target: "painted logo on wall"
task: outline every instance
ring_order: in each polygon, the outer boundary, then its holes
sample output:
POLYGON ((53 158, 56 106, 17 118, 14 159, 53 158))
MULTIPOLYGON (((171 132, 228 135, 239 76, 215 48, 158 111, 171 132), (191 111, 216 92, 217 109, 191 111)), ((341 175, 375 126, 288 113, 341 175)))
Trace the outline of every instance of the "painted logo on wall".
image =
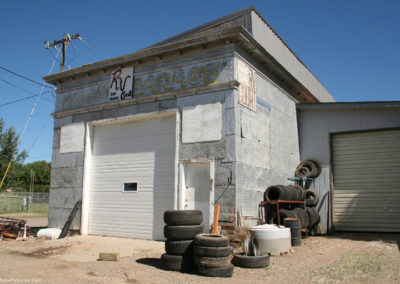
POLYGON ((133 66, 129 67, 123 68, 117 70, 111 73, 111 81, 109 89, 109 95, 110 101, 114 101, 130 99, 133 97, 133 66))
POLYGON ((109 97, 111 101, 125 100, 135 98, 159 94, 186 89, 214 84, 220 81, 220 76, 223 69, 227 63, 223 61, 219 61, 213 62, 180 67, 170 70, 158 72, 153 72, 149 74, 133 74, 133 67, 131 67, 115 70, 111 75, 110 88, 110 93, 109 97))
POLYGON ((256 87, 253 69, 249 65, 242 61, 238 59, 237 78, 240 83, 238 91, 239 95, 239 103, 255 112, 256 110, 256 87))

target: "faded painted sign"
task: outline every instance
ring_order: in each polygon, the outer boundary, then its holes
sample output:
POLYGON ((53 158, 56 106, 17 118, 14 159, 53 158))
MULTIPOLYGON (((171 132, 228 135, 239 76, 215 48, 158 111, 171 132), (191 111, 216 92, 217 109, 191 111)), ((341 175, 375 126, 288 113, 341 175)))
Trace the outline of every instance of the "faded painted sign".
POLYGON ((221 61, 204 64, 193 65, 162 72, 155 72, 149 75, 135 76, 134 87, 134 97, 138 97, 162 93, 202 86, 213 84, 219 82, 219 76, 226 62, 221 61))
POLYGON ((121 68, 111 73, 111 77, 109 89, 109 95, 110 101, 115 101, 122 100, 131 99, 133 94, 133 66, 125 68, 121 68))
POLYGON ((240 83, 238 91, 239 93, 239 103, 255 112, 256 110, 256 88, 254 75, 254 71, 249 65, 242 61, 238 59, 237 78, 240 83))

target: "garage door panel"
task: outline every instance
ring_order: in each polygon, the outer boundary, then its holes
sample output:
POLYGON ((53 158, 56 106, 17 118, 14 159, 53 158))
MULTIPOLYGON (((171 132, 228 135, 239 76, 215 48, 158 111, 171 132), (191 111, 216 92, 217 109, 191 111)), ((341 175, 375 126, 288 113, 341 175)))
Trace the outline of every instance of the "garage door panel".
POLYGON ((93 151, 91 171, 91 185, 89 211, 89 234, 152 239, 163 239, 163 222, 162 217, 155 218, 155 212, 162 211, 173 208, 174 202, 175 167, 176 121, 174 117, 167 118, 155 118, 131 122, 118 123, 106 125, 98 125, 94 127, 92 142, 93 151), (137 182, 137 192, 123 192, 123 182, 137 182))
POLYGON ((336 230, 357 231, 367 231, 400 232, 400 182, 400 130, 381 131, 334 135, 332 145, 334 184, 334 224, 336 230))

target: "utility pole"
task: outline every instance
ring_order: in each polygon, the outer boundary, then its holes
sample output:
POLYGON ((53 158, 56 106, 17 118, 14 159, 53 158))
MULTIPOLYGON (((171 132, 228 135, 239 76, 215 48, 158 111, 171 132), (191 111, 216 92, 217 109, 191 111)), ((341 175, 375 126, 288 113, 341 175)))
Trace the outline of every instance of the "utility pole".
POLYGON ((70 36, 70 34, 65 34, 63 38, 64 39, 58 40, 56 42, 56 40, 51 43, 48 42, 50 41, 45 41, 45 48, 48 49, 51 47, 53 47, 57 49, 57 45, 61 45, 62 51, 62 55, 60 67, 60 72, 64 71, 66 54, 66 48, 67 44, 69 44, 71 40, 76 39, 82 40, 78 32, 76 35, 70 36))
POLYGON ((29 212, 32 211, 32 204, 33 198, 34 184, 35 174, 33 170, 31 168, 31 170, 30 187, 28 201, 28 210, 29 212))

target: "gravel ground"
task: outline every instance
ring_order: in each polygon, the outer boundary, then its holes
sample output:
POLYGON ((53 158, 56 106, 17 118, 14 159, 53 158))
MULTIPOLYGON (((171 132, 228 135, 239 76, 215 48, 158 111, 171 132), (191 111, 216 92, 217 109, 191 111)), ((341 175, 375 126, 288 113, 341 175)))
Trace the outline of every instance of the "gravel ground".
POLYGON ((302 246, 294 248, 291 254, 271 258, 270 266, 262 269, 246 269, 235 267, 233 278, 208 278, 194 274, 166 271, 161 268, 160 261, 160 256, 164 251, 164 243, 153 241, 92 236, 78 236, 57 240, 38 240, 31 238, 25 241, 16 241, 10 242, 0 241, 0 283, 185 283, 264 283, 268 282, 281 283, 400 283, 400 278, 399 235, 359 234, 341 234, 333 236, 326 236, 310 237, 305 239, 302 246), (109 262, 97 261, 100 252, 119 252, 121 257, 119 262, 109 262))

